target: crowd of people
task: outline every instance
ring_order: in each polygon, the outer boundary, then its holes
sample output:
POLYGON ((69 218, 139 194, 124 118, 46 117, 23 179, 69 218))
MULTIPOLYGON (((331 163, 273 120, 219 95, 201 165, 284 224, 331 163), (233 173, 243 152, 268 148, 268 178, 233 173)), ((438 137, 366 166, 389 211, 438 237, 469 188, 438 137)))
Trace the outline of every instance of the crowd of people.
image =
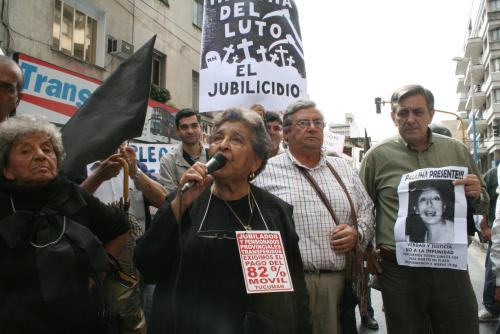
MULTIPOLYGON (((280 114, 266 111, 260 103, 249 110, 237 107, 218 113, 207 146, 200 141, 201 130, 197 114, 187 108, 179 111, 175 118, 180 145, 161 158, 158 180, 137 161, 133 149, 122 145, 113 155, 88 165, 85 180, 68 180, 59 170, 64 154, 61 136, 55 126, 38 116, 15 116, 22 88, 22 72, 14 61, 3 55, 0 59, 0 172, 0 333, 107 333, 110 320, 102 316, 103 302, 99 287, 109 268, 110 259, 123 257, 123 249, 129 247, 130 276, 141 276, 141 298, 146 322, 131 329, 131 333, 306 333, 357 333, 354 304, 346 302, 347 295, 356 295, 348 275, 352 250, 373 245, 379 250, 382 271, 376 276, 382 296, 388 333, 479 333, 479 321, 498 315, 500 266, 500 219, 495 221, 497 175, 486 174, 484 181, 466 146, 452 138, 431 132, 429 126, 434 116, 434 97, 430 91, 419 85, 404 86, 393 92, 391 118, 399 132, 367 151, 358 172, 342 158, 325 155, 323 148, 324 115, 313 101, 301 100, 292 103, 280 114), (403 175, 422 168, 438 168, 447 166, 465 167, 469 173, 463 178, 450 182, 449 188, 463 187, 471 213, 485 215, 481 225, 482 235, 489 242, 485 281, 484 310, 478 313, 478 307, 467 270, 404 266, 397 262, 395 228, 399 209, 398 186, 403 175), (246 289, 236 237, 238 232, 278 231, 281 239, 294 291, 249 294, 246 289), (119 203, 124 179, 121 174, 124 163, 130 171, 132 193, 128 215, 119 203), (223 156, 222 167, 210 174, 206 163, 217 153, 223 156), (149 205, 159 209, 153 217, 149 216, 149 205), (137 218, 136 226, 132 224, 131 215, 137 218)), ((415 219, 406 221, 408 241, 421 243, 448 243, 454 240, 454 224, 450 208, 455 201, 435 183, 430 181, 417 187, 408 207, 415 219)), ((369 304, 367 312, 362 312, 362 323, 372 329, 379 329, 369 304)))

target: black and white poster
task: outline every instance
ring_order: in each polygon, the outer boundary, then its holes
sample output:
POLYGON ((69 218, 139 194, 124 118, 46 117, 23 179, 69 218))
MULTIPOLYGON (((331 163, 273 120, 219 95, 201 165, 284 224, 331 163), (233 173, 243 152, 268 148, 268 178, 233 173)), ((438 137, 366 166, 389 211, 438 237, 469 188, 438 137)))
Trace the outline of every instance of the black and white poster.
POLYGON ((449 268, 467 270, 467 207, 464 186, 453 186, 453 180, 462 179, 467 175, 467 168, 451 166, 449 167, 420 169, 402 176, 398 189, 399 205, 398 217, 394 229, 398 264, 417 267, 449 268))
POLYGON ((291 103, 306 96, 306 78, 303 46, 298 19, 297 8, 293 0, 204 0, 204 21, 203 25, 200 80, 200 112, 221 111, 233 106, 249 107, 256 103, 262 104, 268 111, 282 111, 291 103))

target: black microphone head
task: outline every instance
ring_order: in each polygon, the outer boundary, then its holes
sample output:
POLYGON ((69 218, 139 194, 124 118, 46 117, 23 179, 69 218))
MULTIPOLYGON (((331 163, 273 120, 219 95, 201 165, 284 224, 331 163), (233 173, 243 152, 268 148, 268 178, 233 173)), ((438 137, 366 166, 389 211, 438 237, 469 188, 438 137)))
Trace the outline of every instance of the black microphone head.
POLYGON ((226 161, 226 159, 222 152, 217 152, 207 163, 206 165, 208 170, 208 173, 212 173, 217 170, 221 168, 225 165, 226 161))

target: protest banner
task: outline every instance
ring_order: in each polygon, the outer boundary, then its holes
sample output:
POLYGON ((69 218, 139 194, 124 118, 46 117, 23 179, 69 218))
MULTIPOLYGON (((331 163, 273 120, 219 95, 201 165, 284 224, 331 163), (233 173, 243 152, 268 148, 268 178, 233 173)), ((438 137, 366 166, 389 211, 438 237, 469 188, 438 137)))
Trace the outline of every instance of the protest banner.
POLYGON ((145 163, 147 167, 149 172, 157 174, 159 173, 160 165, 160 161, 162 156, 175 149, 179 144, 156 144, 134 143, 128 144, 135 150, 136 154, 137 161, 145 163))
POLYGON ((342 156, 345 142, 345 136, 343 135, 331 132, 330 131, 325 129, 324 133, 323 148, 328 152, 334 152, 338 154, 340 156, 342 156))
POLYGON ((263 293, 293 291, 293 287, 284 249, 281 237, 279 231, 236 231, 236 236, 245 282, 247 293, 263 293))
POLYGON ((280 0, 270 1, 252 0, 236 1, 206 0, 204 7, 200 80, 200 112, 220 111, 235 106, 249 107, 255 103, 262 104, 266 110, 283 111, 287 105, 301 97, 306 97, 306 79, 304 54, 298 19, 297 8, 293 0, 280 0))
POLYGON ((467 174, 467 168, 451 166, 448 167, 420 169, 403 175, 398 189, 399 203, 398 215, 394 230, 396 245, 397 264, 418 267, 448 268, 466 270, 467 266, 467 205, 465 196, 464 185, 456 186, 452 184, 453 180, 463 179, 467 174))

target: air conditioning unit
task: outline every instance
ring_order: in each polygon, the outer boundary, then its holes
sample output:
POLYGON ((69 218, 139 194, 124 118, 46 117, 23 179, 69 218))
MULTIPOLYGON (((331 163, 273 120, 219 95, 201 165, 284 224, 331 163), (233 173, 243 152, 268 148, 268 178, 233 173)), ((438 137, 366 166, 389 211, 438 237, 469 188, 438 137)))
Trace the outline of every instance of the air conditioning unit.
POLYGON ((122 59, 126 59, 132 55, 134 51, 134 49, 133 45, 123 40, 114 38, 115 37, 108 36, 108 41, 107 50, 109 54, 116 56, 122 59))

